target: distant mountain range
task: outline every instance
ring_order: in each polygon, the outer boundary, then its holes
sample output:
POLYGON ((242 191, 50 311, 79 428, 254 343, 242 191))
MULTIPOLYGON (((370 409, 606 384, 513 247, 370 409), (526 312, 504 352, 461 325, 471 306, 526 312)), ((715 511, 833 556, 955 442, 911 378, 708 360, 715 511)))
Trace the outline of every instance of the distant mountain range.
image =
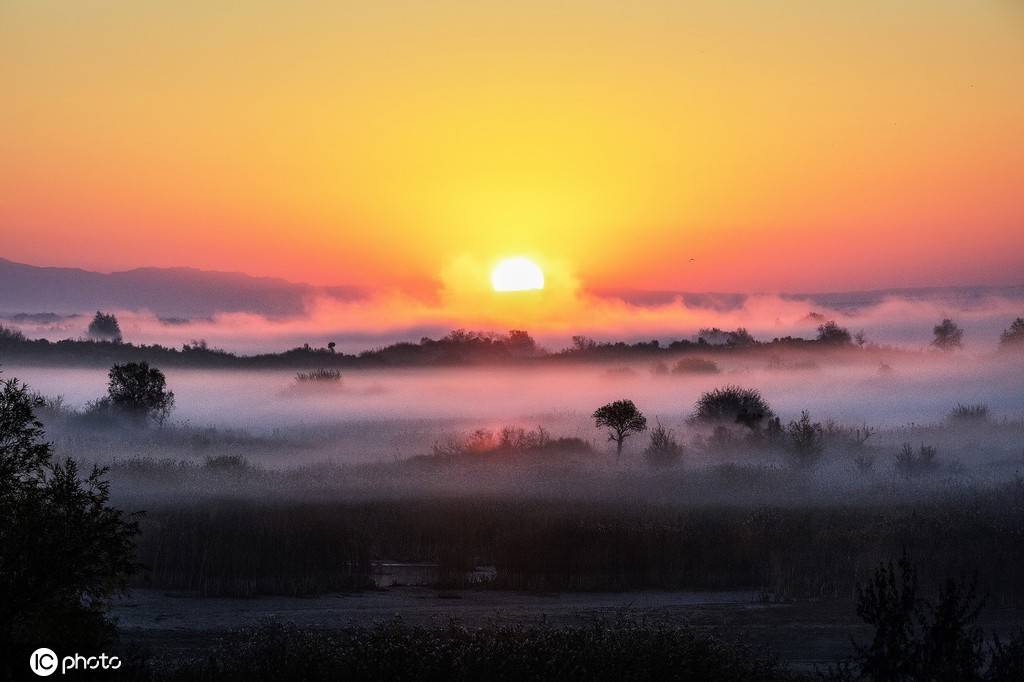
MULTIPOLYGON (((326 296, 344 300, 354 300, 368 295, 364 289, 343 286, 321 287, 274 278, 252 276, 241 273, 208 271, 191 268, 141 268, 106 274, 75 268, 31 266, 0 258, 0 316, 7 317, 23 313, 51 313, 61 315, 90 312, 99 309, 147 310, 169 320, 209 317, 219 313, 242 312, 278 317, 301 315, 312 298, 326 296)), ((783 294, 783 298, 807 301, 815 305, 841 310, 852 310, 872 305, 891 297, 922 301, 935 300, 965 308, 995 296, 1024 300, 1024 286, 993 287, 983 286, 909 288, 815 294, 783 294)), ((615 289, 593 289, 590 293, 600 297, 620 299, 637 306, 662 305, 677 299, 694 308, 729 310, 742 306, 749 295, 737 293, 701 293, 615 289)))
POLYGON ((241 273, 207 271, 191 268, 141 268, 106 274, 75 268, 31 266, 0 258, 0 314, 45 312, 61 314, 80 313, 100 309, 144 309, 161 316, 182 317, 204 317, 226 312, 245 312, 277 317, 302 314, 310 297, 326 295, 342 299, 360 298, 364 292, 354 287, 320 287, 274 278, 249 276, 241 273))

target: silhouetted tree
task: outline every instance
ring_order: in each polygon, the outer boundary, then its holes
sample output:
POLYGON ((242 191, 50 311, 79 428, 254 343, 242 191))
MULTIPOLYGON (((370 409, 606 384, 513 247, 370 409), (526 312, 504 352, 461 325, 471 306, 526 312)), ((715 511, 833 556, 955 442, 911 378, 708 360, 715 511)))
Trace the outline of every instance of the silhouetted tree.
POLYGON ((327 344, 328 349, 331 353, 335 353, 336 351, 336 344, 333 340, 327 344))
POLYGON ((1024 318, 1017 317, 1010 325, 1007 329, 1003 331, 1000 337, 1000 347, 1013 347, 1024 348, 1024 318))
POLYGON ((954 322, 951 319, 947 318, 933 328, 934 338, 931 344, 942 351, 949 351, 961 348, 962 344, 963 330, 954 322))
POLYGON ((752 429, 759 427, 763 420, 773 417, 774 413, 757 390, 730 385, 723 388, 717 388, 701 395, 697 402, 692 416, 694 420, 711 423, 737 423, 752 429))
POLYGON ((624 440, 630 435, 644 431, 647 427, 647 421, 631 400, 618 400, 598 408, 592 415, 596 426, 609 428, 609 440, 616 443, 617 451, 617 459, 621 457, 624 440))
MULTIPOLYGON (((903 558, 894 565, 891 561, 878 567, 867 584, 858 588, 857 614, 876 630, 871 643, 858 649, 857 662, 861 676, 877 682, 913 680, 947 680, 951 681, 993 679, 992 670, 985 676, 986 658, 983 645, 983 633, 975 624, 982 605, 976 594, 974 583, 950 578, 942 585, 934 602, 919 598, 917 573, 907 558, 903 558)), ((1012 664, 1012 657, 1006 657, 1005 663, 1012 664)))
POLYGON ((505 343, 512 355, 518 357, 528 357, 534 355, 537 350, 536 342, 527 331, 521 330, 511 330, 505 343))
POLYGON ((162 425, 173 409, 175 400, 173 392, 167 390, 165 377, 162 371, 156 368, 152 368, 145 362, 132 362, 121 365, 113 365, 108 374, 108 400, 111 407, 119 411, 137 418, 142 421, 150 419, 162 425))
POLYGON ((828 321, 818 327, 817 341, 822 344, 837 345, 847 345, 852 344, 853 340, 850 333, 847 329, 840 326, 834 321, 828 321))
POLYGON ((584 352, 592 350, 598 346, 597 342, 593 339, 589 337, 581 335, 576 335, 572 337, 572 350, 579 352, 584 352))
POLYGON ((698 331, 697 340, 699 344, 716 345, 725 345, 735 347, 741 347, 753 345, 757 342, 754 338, 745 328, 741 327, 733 331, 725 331, 716 327, 711 328, 703 328, 698 331))
POLYGON ((88 328, 88 335, 94 339, 118 342, 122 341, 122 333, 117 318, 112 314, 106 314, 98 310, 88 328))
POLYGON ((803 411, 799 420, 791 421, 786 428, 786 434, 788 438, 788 448, 794 464, 801 468, 808 468, 814 466, 820 458, 824 450, 824 430, 820 423, 812 422, 807 411, 803 411))
POLYGON ((34 414, 41 401, 30 394, 25 386, 14 379, 0 382, 0 652, 0 678, 11 679, 11 669, 4 675, 6 665, 22 673, 30 652, 41 644, 57 649, 98 649, 114 635, 114 627, 104 616, 111 597, 124 588, 128 578, 135 570, 133 540, 139 529, 135 520, 109 505, 109 483, 103 478, 106 470, 94 466, 90 474, 81 480, 75 460, 54 461, 51 445, 44 441, 44 429, 34 414))
POLYGON ((874 627, 874 635, 869 645, 858 648, 859 663, 862 674, 880 682, 912 679, 917 667, 915 645, 915 628, 914 615, 917 604, 917 592, 918 584, 916 570, 904 556, 895 566, 892 562, 878 567, 865 585, 857 587, 857 615, 866 623, 874 627))
POLYGON ((648 464, 654 467, 665 467, 677 464, 683 456, 683 446, 677 442, 673 432, 659 423, 651 431, 649 444, 644 451, 644 457, 648 464))

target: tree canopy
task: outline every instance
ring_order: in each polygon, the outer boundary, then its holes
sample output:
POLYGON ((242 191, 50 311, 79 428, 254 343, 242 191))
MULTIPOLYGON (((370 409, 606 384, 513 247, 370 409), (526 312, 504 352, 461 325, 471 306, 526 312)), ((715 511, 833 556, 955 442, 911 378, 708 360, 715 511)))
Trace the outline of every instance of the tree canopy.
POLYGON ((609 427, 609 440, 616 443, 616 455, 620 458, 625 439, 632 434, 644 431, 647 427, 646 417, 639 411, 634 403, 630 400, 623 399, 606 404, 596 410, 593 415, 596 427, 609 427))
POLYGON ((113 636, 113 627, 104 615, 111 597, 125 587, 128 577, 135 571, 134 538, 139 528, 134 518, 108 505, 109 489, 104 470, 95 466, 83 479, 74 460, 54 461, 51 445, 45 441, 43 427, 34 414, 41 401, 31 395, 24 384, 12 379, 0 382, 0 651, 6 652, 0 664, 0 678, 4 677, 4 666, 22 665, 31 650, 43 643, 52 647, 98 647, 113 636))

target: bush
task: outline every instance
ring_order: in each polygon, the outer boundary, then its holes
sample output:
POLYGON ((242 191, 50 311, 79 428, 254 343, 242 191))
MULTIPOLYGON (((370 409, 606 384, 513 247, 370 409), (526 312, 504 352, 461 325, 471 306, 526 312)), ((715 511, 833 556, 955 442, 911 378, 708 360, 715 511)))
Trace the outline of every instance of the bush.
POLYGON ((720 369, 716 363, 709 359, 698 357, 687 357, 679 360, 672 366, 671 371, 674 374, 689 374, 693 373, 704 374, 715 374, 720 373, 720 369))
POLYGON ((592 452, 591 446, 581 439, 570 437, 552 437, 548 431, 542 427, 528 430, 521 427, 506 426, 496 432, 486 429, 478 429, 464 437, 452 437, 443 442, 435 442, 432 447, 433 457, 448 458, 487 454, 495 454, 578 453, 583 454, 592 452))
POLYGON ((948 420, 961 423, 981 423, 988 422, 990 415, 988 406, 984 404, 962 404, 958 403, 954 409, 948 415, 948 420))
POLYGON ((692 416, 694 420, 707 423, 737 423, 752 429, 758 428, 764 419, 773 417, 774 413, 757 390, 743 388, 733 385, 717 388, 701 395, 697 402, 692 416))
POLYGON ((53 648, 95 648, 112 639, 115 630, 104 614, 111 598, 124 587, 129 576, 135 572, 133 540, 139 529, 135 519, 108 505, 109 489, 104 470, 96 467, 82 480, 74 460, 54 461, 51 444, 45 442, 43 429, 33 413, 39 404, 18 381, 10 380, 0 383, 0 637, 0 678, 6 678, 4 666, 17 665, 20 670, 30 651, 44 642, 53 648))
POLYGON ((298 372, 295 377, 296 382, 300 384, 306 384, 323 383, 328 384, 341 382, 342 378, 341 370, 335 369, 330 369, 321 368, 305 372, 298 372))
POLYGON ((1003 331, 1000 337, 1000 346, 1004 348, 1013 347, 1024 347, 1024 318, 1018 317, 1011 324, 1009 328, 1003 331))
POLYGON ((937 453, 935 447, 921 445, 916 454, 909 443, 905 443, 897 454, 895 460, 895 465, 897 472, 907 479, 919 475, 933 472, 938 468, 937 453))
POLYGON ((649 444, 645 449, 643 455, 648 464, 655 467, 665 467, 675 465, 682 459, 684 448, 675 438, 673 432, 658 423, 656 427, 651 431, 649 444))

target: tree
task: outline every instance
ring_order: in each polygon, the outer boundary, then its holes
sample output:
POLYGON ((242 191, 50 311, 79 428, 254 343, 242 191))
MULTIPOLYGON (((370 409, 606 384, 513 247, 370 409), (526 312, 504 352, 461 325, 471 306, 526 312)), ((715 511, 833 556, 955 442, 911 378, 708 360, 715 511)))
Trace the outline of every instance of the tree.
POLYGON ((126 586, 128 578, 135 572, 134 539, 139 530, 135 518, 109 506, 109 484, 104 478, 106 470, 96 467, 82 480, 74 460, 54 461, 51 443, 45 442, 43 427, 34 414, 42 401, 32 396, 24 384, 12 379, 0 383, 0 652, 0 678, 10 679, 12 671, 3 666, 16 666, 20 672, 31 651, 43 643, 55 649, 98 649, 116 632, 105 614, 111 598, 126 586))
POLYGON ((512 356, 517 357, 529 357, 535 355, 537 350, 536 342, 527 331, 521 330, 510 330, 505 344, 512 356))
POLYGON ((631 400, 618 400, 598 408, 593 414, 596 427, 609 427, 609 440, 616 443, 617 461, 621 456, 624 440, 630 435, 644 431, 647 427, 647 421, 631 400))
POLYGON ((582 353, 594 350, 598 345, 596 341, 589 337, 581 335, 576 335, 572 337, 572 349, 573 351, 582 353))
POLYGON ((174 393, 166 389, 166 378, 160 369, 150 367, 146 362, 133 362, 114 366, 109 371, 108 393, 107 400, 111 407, 140 421, 150 419, 162 425, 173 409, 175 400, 174 393))
POLYGON ((861 672, 872 680, 900 680, 911 679, 916 669, 914 615, 917 604, 917 572, 904 556, 896 565, 890 562, 877 568, 868 582, 857 589, 857 615, 866 623, 874 627, 874 635, 869 646, 858 646, 858 656, 861 672))
POLYGON ((758 428, 764 419, 773 417, 774 413, 756 389, 747 389, 732 385, 721 388, 717 388, 712 391, 703 393, 696 404, 692 419, 712 424, 737 423, 752 429, 758 428))
POLYGON ((107 314, 97 311, 88 328, 88 334, 91 338, 99 340, 111 341, 117 343, 121 342, 122 338, 122 333, 117 318, 112 314, 107 314))
POLYGON ((838 346, 843 345, 850 345, 853 341, 850 333, 847 329, 840 326, 834 321, 830 320, 819 326, 817 340, 819 343, 838 346))
POLYGON ((1005 348, 1013 347, 1024 348, 1024 318, 1018 316, 1007 329, 1003 331, 1000 337, 1000 347, 1005 348))
POLYGON ((872 641, 866 646, 858 646, 857 661, 861 677, 878 681, 927 680, 972 680, 993 679, 993 675, 984 676, 986 657, 983 645, 983 632, 975 624, 983 602, 977 598, 974 583, 950 578, 942 585, 934 602, 919 598, 917 572, 907 558, 903 557, 899 562, 884 564, 876 569, 867 584, 858 588, 857 615, 875 629, 872 641))
POLYGON ((791 421, 786 428, 789 444, 789 450, 795 465, 801 468, 810 468, 818 462, 824 450, 824 431, 821 423, 812 422, 807 411, 803 411, 799 420, 791 421))
POLYGON ((665 467, 674 465, 680 461, 683 455, 683 446, 677 442, 673 432, 658 423, 655 428, 651 431, 649 444, 644 451, 644 457, 648 464, 654 467, 665 467))
POLYGON ((932 345, 941 350, 946 351, 951 351, 962 347, 963 330, 954 322, 951 319, 947 318, 933 328, 934 338, 932 345))
POLYGON ((336 342, 332 341, 327 344, 328 349, 332 354, 336 352, 336 342))

